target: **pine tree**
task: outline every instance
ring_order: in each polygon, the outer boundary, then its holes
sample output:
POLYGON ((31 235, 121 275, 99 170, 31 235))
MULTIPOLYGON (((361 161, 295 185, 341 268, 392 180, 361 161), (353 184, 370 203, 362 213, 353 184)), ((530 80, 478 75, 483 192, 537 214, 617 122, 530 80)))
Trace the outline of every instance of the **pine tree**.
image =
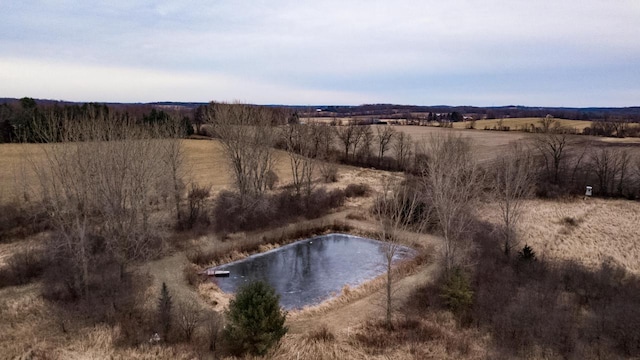
POLYGON ((285 335, 288 329, 284 325, 287 314, 279 306, 279 297, 271 286, 264 282, 258 281, 244 285, 238 290, 235 300, 232 300, 226 313, 227 324, 224 335, 232 349, 238 354, 248 352, 255 355, 263 355, 285 335))
POLYGON ((158 319, 162 334, 162 338, 166 339, 171 328, 172 316, 171 317, 172 304, 172 300, 165 282, 163 282, 160 296, 158 306, 158 319))

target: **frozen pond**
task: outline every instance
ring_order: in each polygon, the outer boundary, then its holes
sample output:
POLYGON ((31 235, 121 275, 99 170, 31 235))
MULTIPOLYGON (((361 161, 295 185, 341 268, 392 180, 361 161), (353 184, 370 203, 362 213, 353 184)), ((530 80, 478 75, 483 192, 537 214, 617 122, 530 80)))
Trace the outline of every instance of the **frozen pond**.
MULTIPOLYGON (((214 268, 216 270, 225 270, 230 272, 229 278, 213 278, 223 292, 232 293, 242 284, 254 280, 264 280, 273 286, 280 295, 280 303, 286 309, 295 309, 320 303, 339 293, 344 285, 356 286, 385 272, 384 242, 343 234, 330 234, 300 241, 214 268)), ((394 262, 414 256, 415 251, 407 247, 400 246, 394 257, 394 262)))

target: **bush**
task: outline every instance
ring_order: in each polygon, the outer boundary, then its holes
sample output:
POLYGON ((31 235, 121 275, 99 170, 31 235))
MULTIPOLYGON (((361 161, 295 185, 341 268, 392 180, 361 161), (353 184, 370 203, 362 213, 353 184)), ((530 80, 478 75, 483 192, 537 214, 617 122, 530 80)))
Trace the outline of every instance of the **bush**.
POLYGON ((441 289, 440 295, 446 306, 454 313, 460 315, 470 308, 473 302, 473 292, 471 289, 469 281, 463 271, 459 268, 454 268, 447 278, 441 289))
POLYGON ((536 255, 532 248, 528 245, 525 245, 522 250, 518 252, 518 259, 522 261, 528 262, 535 261, 536 259, 536 255))
POLYGON ((337 182, 338 180, 338 165, 331 161, 329 161, 322 163, 319 167, 320 172, 324 181, 328 183, 333 182, 337 182))
POLYGON ((263 355, 285 335, 288 329, 284 326, 286 314, 279 306, 279 297, 271 286, 261 281, 257 281, 242 286, 238 291, 235 299, 230 302, 229 308, 226 313, 227 324, 224 335, 232 350, 238 354, 249 353, 256 355, 263 355))
POLYGON ((308 338, 313 341, 320 342, 330 342, 335 340, 335 336, 327 326, 323 324, 320 328, 312 331, 308 333, 308 338))
POLYGON ((349 184, 344 191, 347 198, 358 197, 363 197, 369 195, 371 191, 371 188, 366 184, 361 183, 359 184, 349 184))
POLYGON ((273 170, 269 170, 266 174, 266 184, 269 190, 273 190, 276 186, 279 180, 278 176, 277 175, 273 170))
POLYGON ((210 187, 202 187, 195 185, 190 188, 187 198, 188 202, 188 210, 184 217, 181 219, 182 223, 178 225, 180 229, 192 229, 195 225, 199 223, 207 226, 210 222, 206 209, 206 202, 210 194, 210 187))
MULTIPOLYGON (((187 264, 183 269, 183 274, 189 285, 193 286, 197 286, 203 282, 203 276, 199 274, 199 272, 197 268, 191 264, 187 264)), ((189 255, 188 256, 190 259, 189 255)))
POLYGON ((33 206, 19 205, 14 203, 0 205, 0 243, 13 241, 16 239, 21 239, 44 230, 48 229, 48 216, 44 208, 33 206))
POLYGON ((222 232, 250 231, 267 227, 273 227, 283 225, 301 216, 309 219, 316 218, 325 214, 330 210, 343 205, 345 197, 344 191, 338 189, 330 191, 319 188, 311 193, 308 197, 296 195, 289 190, 284 190, 275 194, 264 195, 256 198, 247 198, 243 204, 239 194, 227 191, 222 191, 215 200, 213 212, 215 220, 215 231, 222 232))
POLYGON ((2 269, 0 269, 0 287, 7 286, 22 285, 41 275, 44 271, 45 265, 44 257, 41 250, 31 247, 27 247, 27 248, 16 253, 8 258, 6 266, 2 269))

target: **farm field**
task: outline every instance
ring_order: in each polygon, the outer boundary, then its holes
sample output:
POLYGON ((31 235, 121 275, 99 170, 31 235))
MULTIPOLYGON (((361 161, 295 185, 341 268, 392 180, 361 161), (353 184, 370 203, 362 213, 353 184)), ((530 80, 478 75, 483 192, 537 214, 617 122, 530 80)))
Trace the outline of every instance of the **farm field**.
MULTIPOLYGON (((497 119, 477 120, 475 123, 475 130, 484 130, 485 128, 492 129, 497 128, 501 122, 503 127, 509 127, 511 131, 521 131, 526 128, 536 127, 540 127, 540 118, 507 118, 503 119, 497 119)), ((562 128, 573 129, 578 132, 582 132, 584 128, 592 126, 592 121, 560 119, 553 119, 558 122, 562 128)), ((453 123, 454 128, 466 129, 472 123, 468 121, 453 123)))

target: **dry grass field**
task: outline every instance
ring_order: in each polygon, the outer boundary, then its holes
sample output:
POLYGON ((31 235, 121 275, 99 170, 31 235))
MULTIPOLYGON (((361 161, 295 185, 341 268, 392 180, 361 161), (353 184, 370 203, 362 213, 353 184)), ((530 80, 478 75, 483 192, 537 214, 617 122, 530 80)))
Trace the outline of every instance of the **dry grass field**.
MULTIPOLYGON (((501 123, 503 127, 509 127, 511 131, 522 131, 526 128, 537 127, 541 127, 540 122, 539 124, 540 118, 508 118, 504 119, 499 119, 477 120, 475 123, 475 129, 480 130, 484 130, 486 128, 491 129, 498 128, 499 124, 501 123)), ((562 128, 573 129, 578 132, 582 132, 586 127, 591 127, 592 123, 591 121, 560 119, 554 119, 559 123, 562 128)), ((468 121, 453 123, 454 128, 467 129, 472 123, 468 121)))
MULTIPOLYGON (((633 274, 640 275, 640 232, 638 228, 640 221, 640 202, 636 201, 590 198, 561 201, 535 200, 526 201, 519 230, 523 245, 528 244, 542 257, 549 260, 564 259, 575 260, 585 265, 596 268, 606 261, 612 261, 623 267, 633 274)), ((482 207, 478 212, 480 218, 496 224, 499 216, 497 206, 489 204, 482 207)))
MULTIPOLYGON (((416 320, 406 310, 414 289, 433 281, 437 266, 436 262, 426 262, 425 266, 401 274, 397 279, 394 293, 398 306, 398 330, 387 334, 376 321, 383 318, 383 294, 381 278, 355 289, 345 289, 335 301, 314 308, 291 313, 286 324, 291 328, 279 347, 269 355, 272 359, 473 359, 496 358, 500 355, 491 334, 475 327, 459 327, 455 317, 448 312, 425 309, 423 316, 416 320), (335 338, 323 339, 318 333, 325 326, 335 338), (395 340, 388 334, 406 334, 407 339, 395 340), (381 344, 367 344, 375 336, 381 344)), ((118 345, 122 328, 61 319, 40 295, 42 284, 38 283, 0 288, 0 358, 41 359, 178 359, 213 358, 207 350, 203 334, 197 334, 194 346, 182 344, 161 345, 130 348, 118 345)), ((604 261, 612 261, 622 266, 632 274, 640 275, 640 232, 636 229, 640 221, 640 202, 591 198, 564 200, 528 200, 519 230, 523 245, 528 243, 544 260, 567 259, 576 260, 595 269, 604 261)), ((161 282, 167 282, 177 298, 195 298, 203 307, 220 310, 229 299, 218 295, 214 286, 208 284, 195 288, 187 284, 182 271, 190 263, 184 251, 178 251, 163 258, 141 265, 139 271, 151 274, 151 284, 147 296, 149 310, 155 306, 161 282)), ((219 142, 210 140, 185 140, 186 169, 193 181, 201 185, 211 185, 214 193, 232 186, 232 179, 219 142)), ((24 154, 37 159, 41 154, 39 145, 0 144, 0 200, 21 200, 24 179, 33 186, 38 185, 28 166, 23 166, 24 154)), ((455 129, 415 126, 396 126, 396 130, 410 134, 415 141, 450 131, 472 139, 479 159, 488 161, 503 152, 511 142, 528 140, 534 135, 526 133, 455 129)), ((374 231, 378 225, 370 217, 368 209, 373 200, 372 196, 347 200, 343 208, 316 221, 344 221, 362 233, 374 231)), ((327 184, 328 188, 343 187, 352 183, 364 183, 378 191, 385 178, 398 175, 393 173, 347 166, 340 166, 338 183, 327 184)), ((44 235, 36 235, 19 242, 0 243, 0 262, 22 246, 43 241, 44 235)), ((217 247, 226 243, 213 234, 190 235, 185 246, 217 247)), ((276 167, 281 187, 291 181, 288 158, 284 152, 278 152, 276 167)), ((440 239, 430 235, 422 235, 414 240, 424 249, 437 254, 440 239)), ((487 203, 477 210, 481 219, 495 223, 498 216, 496 204, 487 203)), ((300 224, 293 224, 287 227, 249 234, 233 234, 239 238, 253 236, 257 238, 285 232, 300 224)), ((615 141, 622 144, 638 149, 637 142, 615 141)), ((561 358, 560 354, 546 353, 546 358, 561 358)))
MULTIPOLYGON (((42 144, 0 144, 0 169, 4 169, 0 174, 0 203, 8 201, 23 201, 25 193, 38 190, 38 180, 33 171, 32 162, 42 160, 43 154, 42 144)), ((233 185, 233 180, 228 163, 225 158, 221 144, 214 140, 184 140, 184 168, 187 178, 201 186, 211 186, 213 195, 223 189, 230 189, 233 185)), ((374 187, 380 185, 380 179, 376 176, 363 176, 363 174, 374 174, 370 170, 347 166, 340 166, 341 185, 335 184, 329 187, 343 186, 346 184, 363 182, 374 187)), ((286 185, 292 181, 291 170, 288 155, 283 151, 277 150, 275 160, 275 171, 279 179, 277 186, 286 185)))
MULTIPOLYGON (((24 192, 36 191, 38 187, 38 180, 33 171, 32 162, 42 160, 44 152, 41 144, 0 144, 0 188, 0 201, 22 201, 24 192)), ((211 140, 184 140, 184 169, 188 178, 192 179, 197 184, 203 186, 211 186, 213 193, 232 186, 232 175, 224 156, 222 147, 219 142, 211 140)), ((280 183, 286 183, 291 181, 291 171, 286 153, 277 151, 275 170, 279 178, 280 183)))

